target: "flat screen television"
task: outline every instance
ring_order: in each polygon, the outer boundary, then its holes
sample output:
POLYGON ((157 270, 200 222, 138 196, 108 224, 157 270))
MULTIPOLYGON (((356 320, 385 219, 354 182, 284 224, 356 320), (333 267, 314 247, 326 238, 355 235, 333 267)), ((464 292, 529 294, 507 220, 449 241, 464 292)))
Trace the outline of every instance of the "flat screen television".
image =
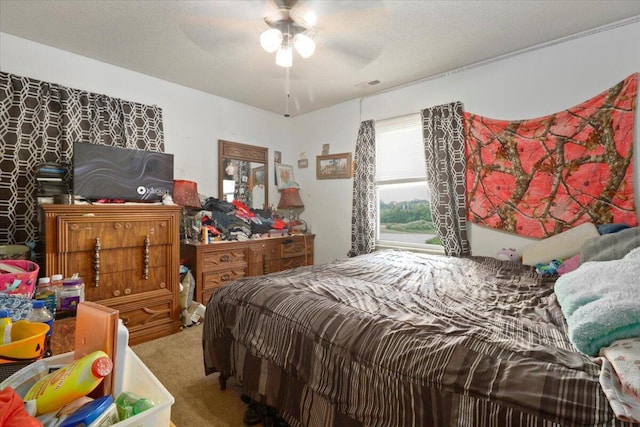
POLYGON ((121 199, 127 201, 158 201, 166 194, 172 195, 173 185, 174 156, 172 154, 132 149, 80 142, 73 142, 73 194, 89 200, 110 199, 121 199))

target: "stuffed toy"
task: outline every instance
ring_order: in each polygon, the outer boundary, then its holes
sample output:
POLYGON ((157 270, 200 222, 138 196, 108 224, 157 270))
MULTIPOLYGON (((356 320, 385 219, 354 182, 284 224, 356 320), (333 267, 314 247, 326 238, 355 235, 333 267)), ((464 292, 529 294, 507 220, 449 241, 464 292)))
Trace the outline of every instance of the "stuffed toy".
POLYGON ((504 248, 498 252, 496 258, 499 260, 509 261, 517 263, 520 263, 521 259, 520 256, 516 250, 512 248, 504 248))
POLYGON ((558 260, 559 259, 555 259, 547 263, 540 263, 536 264, 536 271, 540 274, 544 276, 551 276, 557 274, 558 269, 562 263, 562 259, 558 260))

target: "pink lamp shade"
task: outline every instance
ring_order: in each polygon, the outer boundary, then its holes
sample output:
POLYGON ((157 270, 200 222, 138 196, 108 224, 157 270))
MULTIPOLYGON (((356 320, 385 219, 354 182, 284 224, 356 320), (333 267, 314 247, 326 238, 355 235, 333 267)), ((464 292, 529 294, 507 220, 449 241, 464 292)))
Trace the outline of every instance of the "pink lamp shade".
POLYGON ((299 190, 300 189, 292 187, 290 188, 285 188, 281 190, 281 194, 277 209, 297 209, 304 208, 304 205, 300 197, 299 190))
POLYGON ((198 194, 196 182, 185 180, 174 180, 173 195, 173 201, 177 204, 184 207, 197 209, 201 209, 202 207, 198 194))

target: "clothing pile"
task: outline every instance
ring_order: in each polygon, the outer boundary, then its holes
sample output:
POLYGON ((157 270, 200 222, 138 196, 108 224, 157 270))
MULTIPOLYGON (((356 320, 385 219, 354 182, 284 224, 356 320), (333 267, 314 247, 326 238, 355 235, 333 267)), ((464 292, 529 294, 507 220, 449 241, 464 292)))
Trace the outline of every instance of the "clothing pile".
POLYGON ((223 240, 247 240, 268 233, 273 229, 281 230, 285 228, 286 224, 281 220, 273 216, 269 210, 259 209, 254 209, 239 201, 227 202, 213 197, 209 197, 203 205, 203 209, 200 213, 202 226, 207 228, 209 235, 219 237, 223 240))

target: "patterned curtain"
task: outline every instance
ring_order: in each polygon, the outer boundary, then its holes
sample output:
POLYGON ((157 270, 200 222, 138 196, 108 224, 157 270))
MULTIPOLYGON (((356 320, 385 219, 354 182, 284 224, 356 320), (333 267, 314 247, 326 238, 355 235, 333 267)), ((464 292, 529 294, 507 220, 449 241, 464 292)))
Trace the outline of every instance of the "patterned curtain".
POLYGON ((160 107, 143 105, 28 78, 0 72, 0 162, 2 166, 0 170, 0 244, 39 242, 39 226, 37 210, 37 184, 34 171, 39 164, 47 162, 71 163, 73 142, 78 141, 160 152, 164 152, 162 113, 160 107))
POLYGON ((351 248, 347 256, 351 257, 372 252, 375 248, 376 213, 375 190, 374 184, 375 176, 375 154, 376 150, 375 143, 375 129, 373 119, 361 123, 358 134, 355 152, 355 173, 353 187, 352 222, 351 235, 351 248))
POLYGON ((465 153, 463 123, 463 110, 461 102, 456 102, 422 110, 423 128, 427 175, 431 196, 431 206, 434 225, 447 255, 456 256, 470 254, 470 246, 467 238, 465 200, 466 193, 465 184, 465 153))

